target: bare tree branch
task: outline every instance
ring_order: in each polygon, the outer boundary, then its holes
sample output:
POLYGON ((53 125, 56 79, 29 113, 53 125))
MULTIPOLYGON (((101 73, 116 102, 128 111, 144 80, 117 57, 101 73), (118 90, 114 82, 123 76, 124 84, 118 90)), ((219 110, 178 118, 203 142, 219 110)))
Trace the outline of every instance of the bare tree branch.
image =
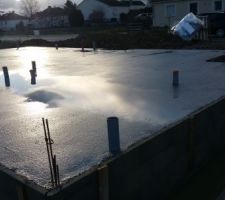
POLYGON ((38 12, 40 8, 38 0, 21 0, 21 9, 24 15, 30 18, 36 13, 38 12))

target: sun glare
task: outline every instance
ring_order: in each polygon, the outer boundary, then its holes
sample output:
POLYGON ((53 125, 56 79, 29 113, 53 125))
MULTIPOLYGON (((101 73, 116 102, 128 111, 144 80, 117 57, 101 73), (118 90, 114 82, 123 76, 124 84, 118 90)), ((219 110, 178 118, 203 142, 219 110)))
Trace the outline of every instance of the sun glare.
POLYGON ((44 112, 46 108, 46 104, 45 104, 38 102, 27 102, 27 103, 25 107, 26 111, 31 114, 39 114, 44 112))
POLYGON ((45 67, 48 62, 48 52, 45 50, 40 48, 30 47, 31 48, 20 49, 18 52, 20 58, 20 62, 22 67, 22 75, 26 77, 27 77, 31 76, 27 72, 31 69, 31 65, 32 61, 34 61, 36 62, 38 75, 40 77, 45 77, 49 74, 48 73, 45 67))

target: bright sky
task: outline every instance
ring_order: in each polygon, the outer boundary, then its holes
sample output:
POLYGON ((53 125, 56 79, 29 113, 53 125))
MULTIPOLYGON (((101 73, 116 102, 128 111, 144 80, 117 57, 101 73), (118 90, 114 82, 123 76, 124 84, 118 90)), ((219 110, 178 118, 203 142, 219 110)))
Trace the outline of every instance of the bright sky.
MULTIPOLYGON (((21 13, 20 8, 21 7, 20 4, 20 0, 0 0, 0 11, 15 11, 20 14, 21 13)), ((41 9, 45 9, 46 8, 50 5, 51 6, 63 6, 66 1, 67 0, 38 0, 38 1, 40 4, 41 9)), ((78 4, 84 0, 71 0, 74 2, 77 4, 78 4)), ((144 1, 146 0, 142 0, 144 1)))
MULTIPOLYGON (((0 0, 0 11, 3 10, 11 11, 14 10, 19 11, 20 7, 20 0, 0 0)), ((55 6, 61 6, 67 1, 65 0, 39 0, 40 4, 42 9, 46 8, 48 5, 55 6)), ((82 1, 83 0, 72 0, 77 3, 78 3, 82 1)))

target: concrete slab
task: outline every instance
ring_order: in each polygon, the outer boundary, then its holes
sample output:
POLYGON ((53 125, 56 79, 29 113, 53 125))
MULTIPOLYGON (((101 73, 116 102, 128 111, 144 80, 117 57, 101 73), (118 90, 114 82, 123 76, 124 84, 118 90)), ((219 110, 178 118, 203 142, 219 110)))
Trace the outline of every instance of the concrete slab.
POLYGON ((0 146, 0 156, 1 164, 43 186, 49 186, 49 170, 41 118, 44 117, 49 118, 52 135, 54 139, 54 152, 58 157, 61 179, 65 180, 79 174, 102 161, 108 154, 106 118, 110 116, 116 116, 120 117, 121 141, 121 146, 123 150, 135 142, 152 134, 166 126, 179 120, 191 113, 224 95, 225 91, 225 70, 224 63, 211 63, 205 61, 209 58, 222 55, 224 51, 203 51, 197 50, 189 51, 175 50, 171 51, 159 50, 100 51, 83 53, 76 49, 67 49, 39 48, 31 47, 27 48, 0 50, 0 66, 8 66, 11 80, 11 88, 5 88, 3 75, 0 73, 0 133, 1 137, 0 146), (30 85, 30 77, 31 61, 37 61, 37 85, 30 85), (175 69, 180 71, 180 85, 177 89, 172 87, 172 73, 175 69))

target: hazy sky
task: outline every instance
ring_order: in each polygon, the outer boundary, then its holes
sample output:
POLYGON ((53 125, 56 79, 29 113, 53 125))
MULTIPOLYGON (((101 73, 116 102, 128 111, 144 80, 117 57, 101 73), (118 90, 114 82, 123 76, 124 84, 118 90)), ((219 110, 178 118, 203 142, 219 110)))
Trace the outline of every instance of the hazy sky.
MULTIPOLYGON (((0 0, 0 11, 13 11, 13 10, 19 13, 21 13, 20 9, 21 5, 20 4, 20 0, 0 0)), ((41 9, 44 9, 48 7, 46 6, 63 6, 66 1, 67 0, 38 0, 40 5, 41 9)), ((77 4, 78 4, 84 0, 71 0, 74 2, 77 4)), ((145 3, 145 0, 141 0, 144 1, 145 3)))
MULTIPOLYGON (((18 11, 20 8, 20 0, 0 0, 0 10, 7 10, 9 11, 14 10, 18 11)), ((40 4, 40 5, 42 9, 47 7, 48 5, 55 6, 62 6, 65 2, 67 0, 39 0, 40 4)), ((83 0, 72 0, 77 3, 78 3, 82 1, 83 0)))

